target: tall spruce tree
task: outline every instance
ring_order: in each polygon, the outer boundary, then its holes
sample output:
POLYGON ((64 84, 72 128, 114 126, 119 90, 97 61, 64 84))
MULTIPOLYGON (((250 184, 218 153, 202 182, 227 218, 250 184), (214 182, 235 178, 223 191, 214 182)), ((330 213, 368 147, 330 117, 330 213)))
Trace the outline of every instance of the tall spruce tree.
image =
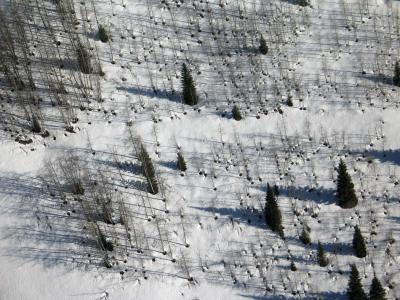
POLYGON ((354 185, 350 176, 347 171, 347 168, 343 160, 340 160, 338 169, 337 186, 337 199, 338 205, 344 208, 352 208, 356 206, 358 202, 354 189, 354 185))
POLYGON ((266 55, 268 53, 269 49, 267 45, 266 41, 262 35, 260 37, 260 41, 259 50, 261 54, 266 55))
POLYGON ((273 189, 271 188, 269 184, 267 184, 266 206, 265 207, 265 217, 267 225, 275 232, 279 234, 282 238, 284 238, 284 234, 282 224, 282 218, 280 210, 278 205, 276 199, 273 189))
POLYGON ((194 82, 189 69, 187 68, 186 64, 183 64, 182 67, 181 77, 182 83, 182 87, 183 91, 182 92, 183 102, 188 105, 192 106, 198 104, 198 99, 195 86, 194 87, 194 82))
POLYGON ((363 289, 360 278, 359 273, 355 265, 351 265, 351 272, 349 281, 348 285, 347 294, 349 300, 366 300, 368 299, 363 289))
POLYGON ((394 74, 393 81, 394 85, 398 86, 399 88, 400 86, 400 63, 398 60, 395 64, 394 74))
POLYGON ((145 148, 142 144, 140 149, 139 156, 139 161, 141 162, 141 166, 143 174, 146 178, 148 185, 148 191, 152 194, 157 194, 159 190, 154 167, 150 157, 145 148))
POLYGON ((353 237, 353 243, 352 241, 354 253, 357 257, 362 258, 366 256, 367 254, 367 252, 365 242, 361 232, 358 226, 356 226, 355 229, 353 237))
POLYGON ((327 266, 329 262, 327 258, 323 247, 319 240, 318 242, 318 260, 319 266, 324 267, 326 267, 327 266))
POLYGON ((386 300, 386 295, 385 291, 382 286, 380 282, 376 276, 374 276, 370 289, 369 296, 369 300, 386 300))

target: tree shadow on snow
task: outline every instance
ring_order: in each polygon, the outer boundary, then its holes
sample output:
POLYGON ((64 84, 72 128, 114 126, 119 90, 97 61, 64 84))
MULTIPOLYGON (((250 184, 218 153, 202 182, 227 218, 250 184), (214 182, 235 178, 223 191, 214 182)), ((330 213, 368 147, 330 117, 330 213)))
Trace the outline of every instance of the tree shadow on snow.
POLYGON ((287 297, 276 295, 272 295, 258 296, 248 295, 240 294, 241 297, 250 299, 259 300, 270 300, 275 299, 280 300, 287 299, 287 297))
POLYGON ((305 200, 312 201, 319 204, 332 204, 336 203, 335 192, 333 189, 318 188, 300 187, 279 187, 280 195, 284 195, 288 197, 292 197, 297 198, 300 200, 305 200))
MULTIPOLYGON (((345 298, 346 297, 344 293, 342 292, 323 292, 319 293, 313 293, 310 295, 305 296, 301 297, 301 299, 306 300, 325 299, 323 300, 340 300, 345 298)), ((276 295, 255 296, 249 295, 240 294, 241 297, 250 299, 259 300, 271 300, 275 299, 279 300, 284 299, 288 299, 288 297, 276 295)))
POLYGON ((266 225, 264 220, 263 213, 255 209, 251 210, 244 209, 228 208, 204 207, 191 207, 193 208, 208 212, 213 214, 215 218, 225 217, 232 222, 238 222, 244 224, 248 224, 248 225, 263 229, 267 229, 267 225, 266 225))
POLYGON ((393 85, 393 78, 383 74, 362 74, 356 77, 358 77, 364 79, 366 79, 373 82, 378 83, 389 85, 393 85))
POLYGON ((296 5, 301 6, 299 4, 299 0, 282 0, 280 1, 285 2, 292 5, 296 5))
POLYGON ((177 170, 177 162, 175 161, 159 161, 158 164, 169 169, 173 170, 177 170))
POLYGON ((382 163, 386 162, 390 162, 395 164, 400 165, 400 149, 396 149, 394 150, 380 150, 382 151, 374 150, 364 151, 354 152, 354 154, 362 155, 362 156, 366 158, 370 157, 374 158, 378 160, 382 163))
POLYGON ((312 293, 310 296, 302 298, 303 299, 317 299, 334 300, 340 300, 346 298, 346 294, 343 292, 322 292, 320 293, 312 293))
POLYGON ((169 91, 153 89, 142 87, 125 87, 121 86, 116 89, 119 91, 124 91, 134 95, 139 95, 148 97, 153 98, 153 97, 162 98, 171 101, 179 103, 181 103, 181 97, 179 93, 169 91))
MULTIPOLYGON (((352 254, 353 252, 352 245, 348 243, 336 242, 321 242, 322 245, 324 249, 327 254, 353 255, 352 254)), ((286 236, 285 238, 291 245, 295 245, 306 248, 313 249, 317 250, 318 246, 318 240, 313 241, 309 244, 305 244, 301 242, 298 236, 286 236)), ((302 261, 306 262, 308 260, 300 259, 300 261, 302 261)))
POLYGON ((92 261, 89 265, 94 266, 101 262, 102 258, 98 257, 98 248, 97 243, 94 239, 87 236, 78 224, 82 220, 71 214, 66 214, 67 209, 62 209, 60 199, 50 197, 46 190, 42 179, 33 177, 8 174, 5 176, 0 177, 0 189, 2 194, 7 197, 11 197, 14 201, 7 201, 3 206, 2 214, 12 214, 25 221, 18 226, 13 226, 5 227, 1 233, 1 238, 6 238, 10 241, 5 249, 5 253, 10 259, 17 258, 21 258, 25 261, 40 262, 47 267, 51 267, 60 263, 73 262, 80 264, 89 264, 88 254, 92 261), (19 245, 19 240, 23 240, 26 246, 19 245), (67 222, 70 226, 64 226, 67 222))

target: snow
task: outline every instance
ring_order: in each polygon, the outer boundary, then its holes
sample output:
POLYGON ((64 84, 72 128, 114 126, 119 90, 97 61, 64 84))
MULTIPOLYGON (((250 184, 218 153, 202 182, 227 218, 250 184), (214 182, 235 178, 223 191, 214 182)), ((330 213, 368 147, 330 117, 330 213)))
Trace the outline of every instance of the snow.
POLYGON ((356 263, 366 292, 375 273, 387 291, 388 299, 400 298, 399 269, 400 210, 399 206, 400 148, 398 110, 400 90, 380 78, 390 78, 399 46, 398 23, 399 3, 382 1, 312 1, 313 8, 301 8, 290 1, 194 1, 199 8, 212 9, 210 20, 201 18, 188 0, 178 6, 170 0, 171 11, 157 1, 126 0, 118 1, 95 0, 96 17, 90 3, 75 1, 78 16, 88 10, 79 27, 88 31, 90 44, 96 46, 105 76, 101 81, 103 103, 91 102, 93 110, 77 111, 79 121, 74 125, 75 133, 64 131, 51 108, 43 108, 51 135, 48 139, 28 132, 34 143, 23 145, 15 142, 10 132, 2 132, 0 170, 0 299, 256 299, 311 298, 344 299, 351 263, 356 263), (140 241, 129 241, 122 225, 98 222, 117 247, 108 254, 113 266, 109 269, 104 266, 104 254, 94 241, 79 199, 69 193, 64 200, 49 193, 55 188, 47 166, 71 155, 78 157, 83 175, 99 181, 118 207, 121 199, 140 241), (335 168, 341 158, 345 160, 360 202, 356 208, 345 210, 335 204, 335 168), (278 197, 286 239, 282 239, 267 228, 262 217, 267 183, 276 184, 282 193, 278 197), (146 147, 155 165, 162 190, 158 195, 147 194, 135 150, 135 141, 140 139, 146 147), (183 62, 189 62, 201 101, 196 108, 183 105, 173 90, 180 90, 179 72, 183 62), (367 243, 368 255, 364 260, 352 254, 351 242, 355 224, 359 226, 367 243), (96 18, 111 31, 112 41, 106 45, 96 39, 96 18), (324 245, 330 264, 326 269, 318 266, 315 253, 318 240, 324 245), (260 31, 264 34, 270 47, 269 55, 261 56, 253 51, 257 46, 260 31), (298 238, 304 223, 310 227, 311 245, 303 245, 298 238), (179 150, 189 166, 183 177, 176 167, 176 155, 179 150), (241 108, 244 119, 238 122, 230 117, 233 101, 241 108), (234 39, 231 29, 236 27, 244 35, 234 39), (289 94, 293 96, 294 106, 289 108, 285 103, 289 94), (290 270, 291 258, 299 269, 295 272, 290 270), (216 28, 225 29, 230 36, 216 33, 216 28), (248 16, 248 20, 239 18, 239 12, 248 16), (262 3, 268 16, 263 18, 262 3))

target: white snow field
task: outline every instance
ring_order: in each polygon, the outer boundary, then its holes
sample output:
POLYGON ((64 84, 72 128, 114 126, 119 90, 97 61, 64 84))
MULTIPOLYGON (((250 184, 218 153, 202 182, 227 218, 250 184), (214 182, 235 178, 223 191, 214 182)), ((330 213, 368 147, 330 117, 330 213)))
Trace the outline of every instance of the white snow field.
POLYGON ((190 300, 263 299, 346 299, 351 263, 357 266, 364 289, 368 294, 374 274, 381 281, 388 299, 400 299, 400 88, 393 85, 395 62, 400 59, 400 1, 373 0, 311 0, 311 5, 303 7, 294 0, 34 0, 1 0, 0 29, 0 114, 0 300, 51 300, 74 299, 107 300, 186 299, 190 300), (337 168, 340 158, 344 161, 355 186, 358 206, 344 210, 335 203, 337 168), (277 201, 282 214, 285 240, 270 230, 263 219, 267 184, 278 187, 277 201), (192 72, 200 103, 193 107, 181 102, 181 67, 184 62, 192 72), (141 144, 146 148, 154 165, 159 189, 158 194, 149 194, 138 156, 141 144), (355 225, 360 227, 367 246, 367 257, 357 258, 351 245, 355 225), (77 43, 87 48, 94 71, 85 74, 78 68, 77 43), (319 266, 317 256, 318 240, 324 246, 329 263, 326 267, 319 266), (312 243, 305 245, 298 239, 303 228, 308 226, 312 243), (180 172, 176 165, 178 151, 184 156, 188 170, 180 172), (97 35, 99 25, 103 25, 111 38, 103 43, 97 35), (233 120, 231 110, 235 104, 239 107, 243 117, 240 121, 233 120), (263 56, 258 49, 262 34, 270 50, 263 56), (42 134, 31 132, 33 118, 40 121, 42 134), (11 48, 19 59, 14 69, 3 67, 13 61, 11 48), (25 85, 9 77, 18 68, 25 85), (28 88, 29 73, 36 88, 28 88), (298 268, 291 271, 291 261, 298 268))

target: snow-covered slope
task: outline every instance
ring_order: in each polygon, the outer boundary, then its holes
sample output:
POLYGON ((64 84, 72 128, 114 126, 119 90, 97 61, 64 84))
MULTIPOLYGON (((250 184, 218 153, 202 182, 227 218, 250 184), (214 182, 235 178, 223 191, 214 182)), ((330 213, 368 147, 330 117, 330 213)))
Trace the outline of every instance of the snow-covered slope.
MULTIPOLYGON (((399 185, 400 167, 399 111, 400 89, 392 84, 394 64, 400 57, 400 3, 379 0, 339 1, 311 1, 312 7, 302 7, 291 1, 201 0, 185 1, 99 0, 95 1, 75 1, 76 29, 82 39, 92 46, 92 55, 97 56, 105 75, 99 79, 102 99, 76 107, 77 122, 73 122, 73 130, 65 131, 56 108, 41 104, 43 126, 51 133, 46 139, 19 126, 17 108, 13 118, 4 97, 14 93, 4 90, 2 101, 2 138, 0 144, 0 299, 257 299, 310 298, 345 299, 351 263, 357 264, 366 292, 375 273, 386 289, 388 300, 400 297, 399 281, 400 195, 399 185), (336 168, 340 159, 345 160, 360 202, 354 209, 342 209, 335 203, 336 168), (266 227, 263 215, 267 183, 279 188, 278 204, 282 212, 285 240, 266 227), (155 165, 160 191, 156 196, 148 193, 136 151, 142 142, 155 165), (192 71, 200 101, 196 108, 181 104, 180 69, 185 62, 192 71), (366 258, 355 258, 351 244, 355 225, 361 228, 369 252, 366 258), (85 187, 85 195, 77 196, 66 189, 70 173, 75 171, 85 187), (102 208, 103 198, 111 202, 112 222, 94 219, 90 213, 102 208), (329 261, 328 267, 319 267, 316 252, 318 240, 324 245, 329 261), (114 246, 113 251, 101 250, 96 238, 99 229, 114 246), (103 24, 112 37, 107 44, 97 39, 98 24, 103 24), (188 168, 184 173, 176 169, 177 152, 183 153, 188 168), (298 239, 304 226, 310 227, 311 244, 305 245, 298 239), (267 56, 257 52, 261 33, 270 47, 267 56), (25 145, 15 142, 15 135, 23 130, 33 142, 25 145), (230 114, 234 104, 238 105, 244 118, 236 122, 230 114), (297 271, 290 270, 291 261, 295 263, 297 271), (286 105, 288 97, 292 98, 293 106, 286 105)), ((33 45, 29 48, 38 57, 47 43, 33 45)), ((55 31, 55 39, 63 41, 68 39, 64 30, 55 31)), ((55 3, 42 2, 38 6, 51 11, 55 3)), ((32 14, 39 19, 39 9, 32 4, 32 14)), ((65 57, 73 56, 66 47, 65 57)))

